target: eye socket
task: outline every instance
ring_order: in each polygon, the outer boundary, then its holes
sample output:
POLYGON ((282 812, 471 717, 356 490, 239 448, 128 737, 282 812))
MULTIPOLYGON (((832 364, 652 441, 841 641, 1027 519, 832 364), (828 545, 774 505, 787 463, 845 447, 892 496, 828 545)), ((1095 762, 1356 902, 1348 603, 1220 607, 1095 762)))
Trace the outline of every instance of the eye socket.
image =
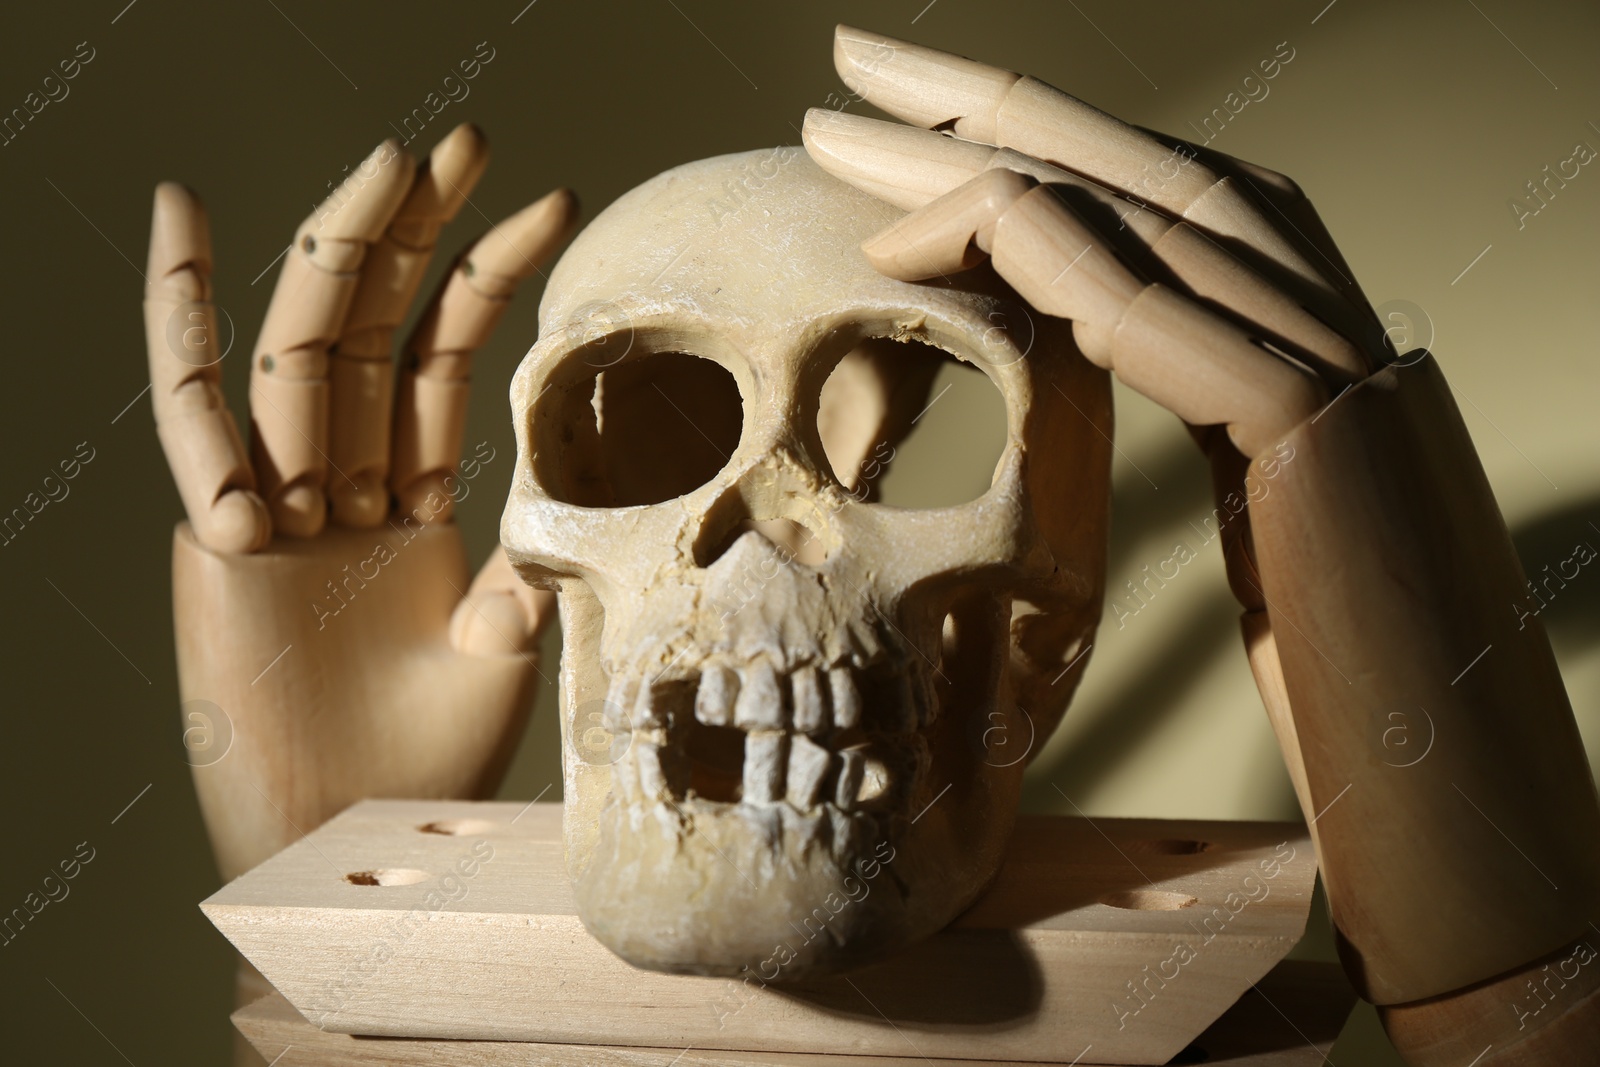
POLYGON ((818 428, 830 466, 838 482, 860 499, 907 508, 953 507, 978 498, 989 488, 1008 439, 1007 406, 1003 394, 987 374, 936 347, 920 341, 875 338, 862 341, 837 364, 824 384, 819 403, 818 428))
POLYGON ((589 507, 620 507, 656 504, 690 493, 712 479, 729 461, 740 440, 744 418, 742 399, 735 378, 717 362, 683 352, 670 351, 637 356, 611 366, 596 367, 575 353, 568 361, 578 372, 564 383, 553 384, 536 406, 533 425, 537 443, 533 472, 545 491, 562 502, 589 507))

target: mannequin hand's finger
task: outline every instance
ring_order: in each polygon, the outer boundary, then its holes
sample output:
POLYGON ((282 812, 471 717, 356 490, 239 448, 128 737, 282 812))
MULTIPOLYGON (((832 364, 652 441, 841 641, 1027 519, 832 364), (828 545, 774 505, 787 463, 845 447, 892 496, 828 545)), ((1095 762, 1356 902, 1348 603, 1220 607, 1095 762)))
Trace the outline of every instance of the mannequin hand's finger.
POLYGON ((449 630, 451 646, 464 653, 477 656, 522 655, 535 649, 542 632, 556 616, 556 597, 552 591, 535 589, 524 582, 511 567, 502 547, 497 546, 452 614, 449 630))
POLYGON ((1295 298, 1293 293, 1262 276, 1198 229, 1182 222, 1174 224, 1137 263, 1148 275, 1242 326, 1257 339, 1313 370, 1323 382, 1336 390, 1366 378, 1372 369, 1363 346, 1332 328, 1295 298))
POLYGON ((1077 322, 1086 356, 1105 367, 1113 330, 1147 283, 1126 266, 1097 232, 1058 201, 1049 191, 1026 176, 1004 170, 991 170, 896 222, 862 244, 864 253, 877 270, 904 280, 915 280, 970 266, 993 254, 995 268, 1035 309, 1077 322))
POLYGON ((839 75, 853 91, 894 116, 928 129, 947 129, 968 140, 1009 148, 1074 171, 1180 218, 1197 206, 1206 217, 1193 220, 1229 237, 1263 231, 1270 241, 1272 227, 1250 216, 1247 204, 1234 216, 1210 217, 1204 204, 1219 176, 1191 158, 1172 159, 1174 152, 1146 133, 1038 80, 928 47, 843 25, 836 28, 834 58, 839 75))
POLYGON ((222 395, 220 363, 222 356, 211 296, 211 256, 209 224, 203 207, 193 192, 176 183, 163 182, 155 190, 144 309, 153 406, 157 430, 191 524, 200 543, 218 552, 253 552, 268 543, 271 530, 265 505, 254 491, 255 481, 237 427, 222 395))
POLYGON ((1317 257, 1322 274, 1356 306, 1365 309, 1369 305, 1349 265, 1309 199, 1296 181, 1284 174, 1206 146, 1197 147, 1157 131, 1143 130, 1172 149, 1182 146, 1216 173, 1248 188, 1258 201, 1267 206, 1280 225, 1287 225, 1317 257))
POLYGON ((1101 232, 1125 254, 1141 259, 1174 226, 1174 219, 1091 180, 1016 151, 956 139, 928 130, 813 107, 805 117, 802 138, 811 158, 829 173, 870 194, 912 212, 990 170, 1012 171, 1071 195, 1074 206, 1104 219, 1101 232))
POLYGON ((1172 222, 1159 211, 1151 210, 1090 179, 1016 151, 945 136, 935 131, 814 107, 806 113, 801 137, 812 159, 831 174, 893 205, 912 211, 945 194, 987 169, 1007 169, 1024 174, 1039 182, 1072 188, 1125 220, 1124 225, 1158 237, 1172 222))
POLYGON ((1285 219, 1250 195, 1240 183, 1207 167, 1192 149, 1176 148, 1039 80, 951 54, 841 25, 835 35, 835 65, 846 84, 868 101, 905 120, 929 128, 949 129, 961 137, 1015 150, 1078 173, 1198 227, 1271 277, 1278 271, 1329 324, 1351 336, 1368 337, 1370 313, 1351 304, 1332 281, 1322 255, 1280 229, 1285 219))
MULTIPOLYGON (((1247 456, 1257 456, 1324 405, 1328 392, 1313 375, 1265 349, 1258 338, 1164 285, 1147 284, 1119 259, 1100 235, 1047 188, 1013 172, 991 171, 901 220, 864 244, 869 260, 885 272, 908 279, 928 276, 978 253, 990 252, 996 271, 1039 311, 1075 320, 1074 333, 1085 355, 1139 392, 1195 425, 1225 425, 1236 446, 1247 456)), ((1235 278, 1219 278, 1218 286, 1251 283, 1243 269, 1235 278)))
MULTIPOLYGON (((996 156, 1005 152, 990 145, 948 137, 929 130, 813 106, 805 115, 801 138, 812 159, 831 174, 897 207, 911 211, 950 191, 996 164, 996 156)), ((1111 191, 1062 169, 1038 163, 1048 173, 1032 173, 1037 180, 1094 185, 1111 198, 1111 191)))
POLYGON ((370 244, 382 234, 411 185, 416 163, 392 138, 382 144, 299 227, 278 280, 252 359, 251 408, 254 432, 252 446, 257 476, 276 528, 287 535, 305 537, 318 533, 326 521, 328 348, 340 334, 360 276, 358 272, 370 244))
POLYGON ((394 397, 393 334, 410 307, 444 225, 456 215, 488 164, 488 145, 480 129, 463 123, 441 140, 418 169, 412 187, 380 239, 368 250, 342 333, 329 355, 328 462, 345 477, 333 476, 328 483, 332 520, 342 526, 369 527, 381 523, 388 512, 389 496, 387 482, 394 397))
MULTIPOLYGON (((1153 211, 1138 212, 1134 204, 1077 177, 1065 183, 1054 181, 1048 165, 1035 162, 1027 175, 991 166, 944 196, 943 207, 922 211, 890 228, 882 239, 867 245, 880 271, 910 280, 950 273, 972 264, 973 249, 964 243, 987 220, 996 218, 1005 205, 991 201, 996 192, 1007 189, 1014 200, 1038 178, 1073 196, 1071 207, 1080 216, 1100 220, 1096 235, 1145 274, 1199 300, 1315 370, 1328 384, 1339 387, 1361 379, 1369 372, 1363 351, 1305 309, 1292 295, 1251 269, 1187 223, 1173 222, 1153 211), (906 236, 922 225, 932 228, 911 240, 906 236), (945 238, 939 230, 954 227, 945 238)), ((806 143, 819 145, 826 168, 868 191, 894 187, 902 203, 930 203, 929 191, 985 161, 969 152, 966 144, 933 133, 860 118, 822 118, 815 135, 808 115, 806 143), (895 174, 912 176, 904 184, 892 185, 895 174)), ((994 156, 1020 160, 1028 159, 1004 149, 994 156)))
POLYGON ((1105 220, 1100 231, 1124 254, 1139 260, 1174 225, 1172 219, 1092 180, 1015 151, 956 139, 929 130, 813 107, 806 115, 801 136, 811 158, 829 173, 874 196, 911 212, 949 193, 988 170, 1013 171, 1068 194, 1079 211, 1091 211, 1105 220))
MULTIPOLYGON (((1164 285, 1153 284, 1141 289, 1115 319, 1082 318, 1073 331, 1085 354, 1125 384, 1194 425, 1225 425, 1230 439, 1246 457, 1258 457, 1325 405, 1329 394, 1314 375, 1263 348, 1257 338, 1164 285)), ((1047 189, 1037 188, 996 221, 992 249, 996 271, 1040 309, 1052 314, 1051 304, 1068 309, 1082 300, 1070 290, 1085 290, 1097 306, 1105 305, 1108 293, 1126 293, 1126 280, 1110 278, 1114 271, 1081 270, 1089 261, 1098 265, 1113 258, 1110 250, 1047 189)))
POLYGON ((472 353, 487 341, 505 311, 516 288, 568 235, 577 211, 576 198, 567 190, 556 190, 490 230, 460 258, 405 349, 397 409, 390 484, 400 511, 427 522, 444 520, 453 512, 453 500, 443 485, 458 460, 466 413, 472 353))

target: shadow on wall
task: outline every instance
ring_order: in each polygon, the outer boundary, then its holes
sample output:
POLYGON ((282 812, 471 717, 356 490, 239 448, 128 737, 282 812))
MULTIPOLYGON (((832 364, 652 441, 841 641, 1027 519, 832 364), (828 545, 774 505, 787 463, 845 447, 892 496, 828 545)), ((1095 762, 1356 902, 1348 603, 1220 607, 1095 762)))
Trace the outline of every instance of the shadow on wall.
POLYGON ((1568 694, 1581 727, 1586 728, 1590 771, 1600 778, 1600 695, 1595 683, 1600 641, 1600 496, 1548 511, 1512 530, 1513 541, 1532 589, 1523 602, 1506 609, 1536 617, 1544 625, 1565 675, 1568 694))
POLYGON ((1535 520, 1525 522, 1513 531, 1513 541, 1533 590, 1522 604, 1507 610, 1525 611, 1542 621, 1558 649, 1584 650, 1600 641, 1600 498, 1594 498, 1546 513, 1535 520))
MULTIPOLYGON (((1054 811, 1060 808, 1060 795, 1051 783, 1066 781, 1075 796, 1090 793, 1130 762, 1161 725, 1182 711, 1184 694, 1191 692, 1217 658, 1244 654, 1238 626, 1239 607, 1224 585, 1182 608, 1186 617, 1169 631, 1173 636, 1139 658, 1162 666, 1160 670, 1135 673, 1100 698, 1094 720, 1068 747, 1041 757, 1024 781, 1023 811, 1054 811)), ((1111 576, 1132 573, 1137 555, 1196 516, 1207 514, 1213 503, 1209 466, 1200 451, 1184 437, 1140 464, 1142 478, 1119 481, 1114 488, 1112 507, 1113 533, 1106 571, 1111 576)), ((1260 818, 1295 820, 1301 816, 1293 794, 1286 791, 1260 818)), ((1108 605, 1117 592, 1107 589, 1108 605)))
MULTIPOLYGON (((1133 757, 1154 731, 1181 708, 1181 695, 1189 691, 1217 656, 1244 655, 1238 629, 1239 607, 1224 590, 1188 607, 1184 625, 1174 628, 1177 636, 1150 656, 1163 670, 1131 678, 1107 697, 1105 712, 1078 740, 1033 771, 1025 781, 1024 810, 1054 810, 1059 798, 1049 783, 1067 780, 1076 792, 1090 792, 1133 757)), ((1524 603, 1506 607, 1542 621, 1558 654, 1570 663, 1600 644, 1600 496, 1548 512, 1513 529, 1511 537, 1532 587, 1524 603)), ((1112 543, 1108 574, 1125 574, 1133 547, 1174 527, 1211 505, 1210 482, 1197 450, 1170 447, 1145 469, 1154 482, 1173 491, 1152 494, 1124 486, 1113 499, 1113 521, 1118 529, 1112 543)), ((1294 821, 1301 817, 1293 795, 1285 792, 1271 817, 1294 821)), ((1582 692, 1571 695, 1581 718, 1585 710, 1582 692)), ((1600 751, 1590 751, 1591 767, 1600 761, 1600 751)))

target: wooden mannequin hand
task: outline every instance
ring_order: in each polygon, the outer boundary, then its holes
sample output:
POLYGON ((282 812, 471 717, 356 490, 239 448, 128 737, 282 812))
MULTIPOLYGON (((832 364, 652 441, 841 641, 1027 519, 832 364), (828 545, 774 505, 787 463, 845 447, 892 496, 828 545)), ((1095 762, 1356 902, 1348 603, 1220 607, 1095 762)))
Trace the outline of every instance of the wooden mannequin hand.
POLYGON ((863 246, 880 271, 910 281, 952 274, 985 260, 1040 312, 1070 319, 1083 356, 1183 418, 1211 458, 1229 581, 1242 606, 1247 654, 1317 848, 1341 960, 1354 986, 1376 1006, 1397 1049, 1418 1067, 1515 1067, 1592 1061, 1600 1042, 1600 970, 1562 984, 1559 1003, 1541 998, 1543 977, 1594 958, 1592 916, 1600 905, 1600 803, 1550 645, 1537 619, 1515 611, 1530 588, 1448 385, 1427 352, 1397 360, 1321 222, 1292 181, 1265 169, 1130 126, 1030 77, 842 26, 835 37, 835 64, 853 91, 915 127, 813 110, 803 133, 813 159, 835 175, 911 212, 863 246), (1417 760, 1392 760, 1379 739, 1395 713, 1428 717, 1427 750, 1417 760))
POLYGON ((870 262, 890 276, 912 281, 947 276, 986 262, 1038 311, 1072 320, 1074 336, 1086 358, 1180 417, 1211 461, 1223 551, 1233 592, 1247 609, 1264 615, 1265 601, 1250 544, 1245 502, 1277 470, 1278 443, 1379 366, 1393 352, 1330 235, 1295 182, 1279 173, 1127 124, 1042 82, 956 55, 841 25, 834 38, 834 66, 855 95, 916 125, 902 125, 815 108, 807 113, 802 137, 813 160, 835 176, 910 212, 862 246, 870 262))
POLYGON ((420 166, 398 142, 386 141, 299 227, 287 257, 251 360, 252 449, 249 458, 222 396, 207 217, 193 192, 169 182, 156 189, 145 308, 153 403, 158 431, 188 515, 174 536, 174 608, 185 735, 203 812, 222 875, 233 878, 366 795, 478 797, 495 789, 526 719, 531 695, 536 637, 553 615, 553 595, 531 590, 512 572, 499 548, 473 580, 451 515, 493 453, 486 445, 460 460, 471 355, 489 336, 518 284, 569 232, 576 206, 570 192, 556 191, 493 228, 460 257, 404 348, 398 391, 391 356, 392 337, 412 302, 442 226, 459 210, 487 163, 487 145, 477 128, 465 124, 449 134, 420 166))
POLYGON ((912 212, 863 246, 871 262, 886 274, 911 281, 946 276, 992 258, 994 269, 1039 311, 1071 319, 1084 355, 1194 426, 1223 427, 1241 453, 1253 459, 1349 384, 1368 376, 1382 351, 1382 332, 1316 215, 1293 182, 1280 174, 1127 125, 1041 82, 946 53, 842 26, 835 39, 835 66, 856 95, 917 125, 903 126, 816 108, 806 116, 804 142, 819 165, 856 186, 912 212))

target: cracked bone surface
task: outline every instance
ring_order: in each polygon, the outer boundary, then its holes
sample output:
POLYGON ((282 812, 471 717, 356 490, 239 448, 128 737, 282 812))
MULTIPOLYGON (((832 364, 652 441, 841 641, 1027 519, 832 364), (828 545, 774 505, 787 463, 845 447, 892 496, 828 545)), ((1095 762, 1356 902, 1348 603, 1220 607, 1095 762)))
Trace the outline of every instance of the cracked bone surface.
POLYGON ((501 539, 525 580, 559 590, 564 636, 562 667, 566 861, 583 923, 606 946, 641 968, 784 981, 864 965, 941 928, 972 903, 996 874, 1018 805, 1023 768, 1064 712, 1101 609, 1109 496, 1110 383, 1072 346, 1069 323, 1033 316, 983 267, 942 283, 906 284, 875 273, 858 245, 900 213, 820 171, 799 148, 723 156, 678 167, 625 194, 588 226, 552 272, 540 310, 540 335, 511 387, 519 454, 501 539), (988 377, 1006 401, 1007 438, 988 490, 962 505, 912 510, 878 503, 872 482, 929 401, 928 353, 962 361, 988 377))

